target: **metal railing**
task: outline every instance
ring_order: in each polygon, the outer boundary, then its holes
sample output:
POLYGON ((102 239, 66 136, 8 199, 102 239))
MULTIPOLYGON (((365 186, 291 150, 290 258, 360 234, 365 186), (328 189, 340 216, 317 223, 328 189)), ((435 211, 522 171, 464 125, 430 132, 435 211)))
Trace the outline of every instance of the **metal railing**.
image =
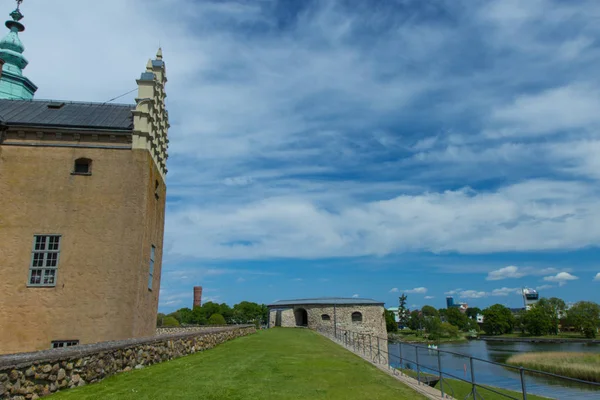
MULTIPOLYGON (((439 388, 441 399, 448 395, 455 398, 460 393, 451 386, 457 382, 468 383, 469 391, 462 399, 485 400, 484 394, 492 393, 503 398, 517 400, 528 400, 528 388, 527 375, 560 380, 566 385, 571 384, 583 385, 587 391, 591 389, 593 398, 598 395, 594 390, 600 390, 600 383, 586 381, 537 370, 514 366, 450 351, 425 346, 399 342, 394 343, 390 346, 397 346, 398 354, 391 354, 388 347, 389 339, 363 333, 345 330, 338 327, 334 330, 330 329, 317 330, 322 334, 334 340, 355 353, 367 358, 375 364, 386 364, 394 375, 404 375, 416 379, 419 384, 424 384, 439 388), (477 363, 499 366, 517 372, 520 380, 520 391, 514 388, 502 388, 483 383, 477 382, 476 367, 477 363), (444 355, 466 359, 463 378, 442 368, 442 360, 444 355), (418 356, 427 353, 427 359, 434 362, 428 365, 418 356)), ((581 398, 579 394, 573 394, 573 399, 581 398)))

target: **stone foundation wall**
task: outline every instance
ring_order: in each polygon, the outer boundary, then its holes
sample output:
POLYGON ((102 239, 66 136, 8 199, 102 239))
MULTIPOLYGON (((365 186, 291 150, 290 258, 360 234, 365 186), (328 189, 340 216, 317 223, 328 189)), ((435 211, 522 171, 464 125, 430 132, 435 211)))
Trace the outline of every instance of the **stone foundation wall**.
POLYGON ((252 325, 243 325, 230 327, 208 327, 180 333, 163 334, 159 336, 78 346, 28 353, 0 356, 0 399, 20 400, 35 399, 64 389, 82 386, 100 381, 109 376, 134 369, 141 369, 147 366, 209 349, 219 344, 235 338, 255 333, 257 329, 252 325))

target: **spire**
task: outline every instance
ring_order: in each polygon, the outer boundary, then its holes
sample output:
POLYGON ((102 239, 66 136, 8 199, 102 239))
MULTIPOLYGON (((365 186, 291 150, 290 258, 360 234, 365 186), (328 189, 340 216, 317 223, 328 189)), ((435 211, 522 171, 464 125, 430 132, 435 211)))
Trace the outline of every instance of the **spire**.
POLYGON ((20 39, 18 33, 25 31, 25 26, 20 22, 24 17, 20 10, 20 6, 23 0, 16 0, 17 4, 17 8, 9 14, 12 20, 7 20, 5 24, 9 31, 7 35, 0 40, 0 57, 4 62, 2 76, 0 79, 0 99, 32 99, 37 88, 29 79, 23 76, 23 70, 28 65, 28 61, 23 55, 25 48, 20 39))

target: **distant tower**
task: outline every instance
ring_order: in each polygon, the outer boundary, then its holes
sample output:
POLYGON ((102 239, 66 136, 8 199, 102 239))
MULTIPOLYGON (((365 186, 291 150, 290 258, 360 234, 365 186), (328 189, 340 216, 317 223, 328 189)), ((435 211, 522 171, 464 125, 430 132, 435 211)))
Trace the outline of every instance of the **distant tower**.
POLYGON ((451 308, 454 307, 454 300, 452 296, 448 296, 447 298, 446 296, 447 308, 451 308))
POLYGON ((195 286, 194 289, 194 296, 193 307, 199 307, 201 306, 202 294, 202 286, 195 286))
POLYGON ((536 290, 527 288, 523 288, 522 291, 523 296, 524 306, 526 310, 530 310, 532 306, 536 304, 538 302, 539 298, 539 294, 536 290))
POLYGON ((26 29, 19 21, 25 17, 20 10, 20 5, 23 0, 17 0, 17 8, 10 15, 12 19, 7 21, 5 25, 10 31, 5 37, 0 40, 0 59, 4 62, 0 76, 0 99, 16 99, 29 100, 33 98, 34 94, 37 90, 37 86, 23 75, 23 70, 28 65, 28 61, 23 55, 25 48, 20 39, 18 34, 26 29))

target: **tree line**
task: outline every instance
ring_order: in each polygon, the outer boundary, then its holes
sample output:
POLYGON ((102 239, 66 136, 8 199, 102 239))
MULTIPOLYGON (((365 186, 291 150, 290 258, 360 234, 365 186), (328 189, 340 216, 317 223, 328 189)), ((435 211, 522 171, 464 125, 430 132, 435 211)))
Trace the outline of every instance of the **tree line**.
POLYGON ((259 326, 267 321, 268 317, 268 309, 266 305, 247 301, 243 301, 231 307, 225 303, 206 302, 201 307, 187 308, 182 308, 169 314, 159 313, 157 316, 157 326, 170 327, 193 325, 214 325, 237 324, 255 324, 259 326))
POLYGON ((427 333, 429 339, 433 340, 456 337, 462 332, 478 333, 482 330, 488 335, 501 335, 518 331, 522 333, 534 336, 557 335, 561 332, 576 332, 588 338, 595 338, 600 324, 600 305, 593 302, 581 301, 570 307, 561 299, 555 297, 549 298, 542 298, 528 310, 524 310, 514 313, 508 308, 500 304, 496 304, 482 310, 476 307, 468 308, 464 314, 457 307, 437 309, 429 305, 425 305, 419 310, 409 311, 406 306, 407 297, 403 294, 399 299, 399 322, 395 323, 394 312, 386 311, 386 325, 389 332, 396 332, 399 325, 418 333, 427 333), (483 322, 480 327, 476 320, 478 314, 483 315, 483 322))

